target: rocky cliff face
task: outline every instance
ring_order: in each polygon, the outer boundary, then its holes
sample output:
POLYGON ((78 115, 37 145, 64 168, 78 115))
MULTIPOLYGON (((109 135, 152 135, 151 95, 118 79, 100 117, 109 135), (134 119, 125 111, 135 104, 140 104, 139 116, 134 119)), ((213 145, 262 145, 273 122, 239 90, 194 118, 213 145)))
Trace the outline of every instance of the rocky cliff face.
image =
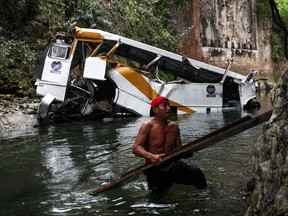
POLYGON ((216 0, 208 1, 192 0, 190 10, 187 14, 183 23, 188 27, 193 25, 193 30, 188 39, 183 40, 183 44, 182 53, 192 58, 225 68, 227 65, 227 59, 233 58, 234 63, 231 69, 244 75, 255 69, 262 78, 272 71, 271 52, 271 47, 269 41, 269 21, 262 20, 257 18, 256 0, 230 0, 232 1, 216 0))
POLYGON ((272 92, 272 97, 273 113, 270 120, 263 128, 263 132, 258 139, 253 154, 253 160, 255 179, 255 183, 253 191, 250 197, 245 215, 247 216, 256 215, 270 216, 273 215, 288 215, 288 138, 288 108, 287 110, 288 102, 288 68, 272 92))
MULTIPOLYGON (((192 0, 190 9, 182 22, 178 19, 177 23, 184 23, 179 28, 179 32, 186 27, 193 26, 192 30, 183 42, 182 54, 208 63, 222 67, 226 67, 227 59, 233 58, 234 62, 233 66, 231 70, 245 74, 252 69, 258 71, 258 77, 263 78, 268 78, 272 75, 273 67, 271 55, 271 46, 269 41, 271 25, 270 21, 257 17, 256 0, 233 0, 229 1, 219 0, 206 1, 192 0)), ((252 191, 247 203, 247 207, 245 211, 245 216, 260 215, 268 216, 277 215, 288 215, 288 83, 288 68, 285 73, 281 71, 282 77, 278 82, 277 86, 273 88, 272 97, 273 113, 271 119, 263 128, 262 134, 260 135, 254 148, 253 156, 254 174, 254 183, 252 191)))

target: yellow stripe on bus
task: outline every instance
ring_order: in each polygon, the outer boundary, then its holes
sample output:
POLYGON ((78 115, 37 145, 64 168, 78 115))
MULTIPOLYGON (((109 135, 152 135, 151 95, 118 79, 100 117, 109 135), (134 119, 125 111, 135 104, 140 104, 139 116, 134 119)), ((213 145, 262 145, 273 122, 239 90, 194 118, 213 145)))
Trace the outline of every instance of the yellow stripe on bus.
MULTIPOLYGON (((156 97, 158 96, 157 92, 151 88, 151 87, 147 81, 145 80, 141 74, 136 72, 132 69, 127 67, 117 67, 116 70, 124 77, 134 86, 140 91, 148 98, 151 100, 156 97)), ((191 109, 173 101, 169 100, 171 106, 176 106, 178 110, 183 111, 181 112, 191 113, 196 112, 195 110, 191 109)))

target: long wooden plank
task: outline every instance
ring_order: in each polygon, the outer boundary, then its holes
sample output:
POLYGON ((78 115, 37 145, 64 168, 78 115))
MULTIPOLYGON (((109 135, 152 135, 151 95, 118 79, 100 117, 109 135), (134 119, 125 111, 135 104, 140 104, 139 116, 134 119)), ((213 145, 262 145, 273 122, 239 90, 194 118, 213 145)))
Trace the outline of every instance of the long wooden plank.
MULTIPOLYGON (((162 161, 173 161, 177 160, 181 158, 188 152, 194 153, 195 152, 201 150, 219 142, 251 128, 268 120, 272 114, 272 110, 268 111, 254 117, 249 116, 249 115, 231 123, 204 136, 200 138, 186 144, 172 153, 164 157, 162 161)), ((121 186, 136 179, 146 170, 154 166, 154 164, 145 164, 141 166, 131 170, 123 174, 117 179, 97 189, 89 191, 88 194, 94 196, 101 192, 116 188, 121 186)))

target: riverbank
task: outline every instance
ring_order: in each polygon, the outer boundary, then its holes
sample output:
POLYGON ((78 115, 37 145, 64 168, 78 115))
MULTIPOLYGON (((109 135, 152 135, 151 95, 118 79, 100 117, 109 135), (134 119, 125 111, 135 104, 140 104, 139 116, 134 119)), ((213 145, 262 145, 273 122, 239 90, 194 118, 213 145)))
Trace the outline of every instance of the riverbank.
POLYGON ((36 113, 37 113, 38 106, 40 101, 39 99, 30 99, 25 97, 23 98, 14 98, 13 96, 9 95, 0 95, 0 132, 10 131, 17 130, 23 130, 35 127, 35 126, 40 125, 39 124, 36 113))

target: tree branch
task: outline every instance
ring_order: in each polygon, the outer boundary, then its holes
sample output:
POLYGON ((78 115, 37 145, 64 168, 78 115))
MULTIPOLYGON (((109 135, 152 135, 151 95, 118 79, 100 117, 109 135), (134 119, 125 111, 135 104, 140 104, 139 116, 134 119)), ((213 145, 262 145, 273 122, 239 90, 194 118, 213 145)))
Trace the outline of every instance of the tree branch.
POLYGON ((281 29, 284 35, 284 39, 283 37, 284 43, 284 48, 285 56, 288 60, 288 45, 287 47, 288 41, 288 31, 285 25, 282 20, 278 9, 276 4, 274 0, 269 0, 269 2, 271 9, 273 22, 281 29))

